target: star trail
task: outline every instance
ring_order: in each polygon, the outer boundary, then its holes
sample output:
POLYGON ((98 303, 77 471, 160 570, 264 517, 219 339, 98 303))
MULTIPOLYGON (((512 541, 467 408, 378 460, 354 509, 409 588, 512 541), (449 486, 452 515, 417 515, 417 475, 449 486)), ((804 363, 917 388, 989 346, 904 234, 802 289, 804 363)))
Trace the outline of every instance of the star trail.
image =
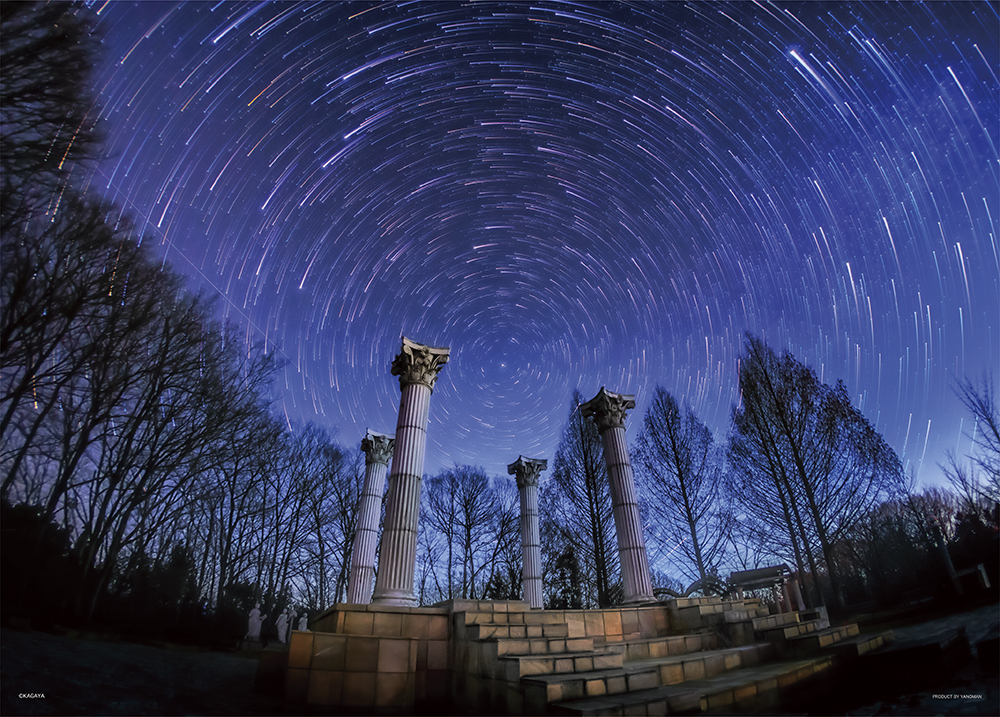
POLYGON ((923 482, 938 482, 945 451, 968 452, 972 426, 951 388, 956 379, 1000 372, 1000 324, 998 15, 987 2, 635 3, 331 3, 94 2, 104 54, 95 89, 109 149, 90 183, 126 209, 191 284, 219 294, 219 310, 288 361, 275 387, 275 408, 292 425, 314 420, 354 447, 367 429, 393 432, 400 391, 388 368, 402 336, 452 350, 431 399, 426 471, 433 473, 454 463, 481 465, 497 476, 519 455, 552 459, 576 388, 590 399, 601 386, 638 397, 627 434, 632 440, 657 383, 687 402, 723 438, 737 394, 737 361, 747 330, 810 364, 827 383, 843 379, 854 401, 923 482))

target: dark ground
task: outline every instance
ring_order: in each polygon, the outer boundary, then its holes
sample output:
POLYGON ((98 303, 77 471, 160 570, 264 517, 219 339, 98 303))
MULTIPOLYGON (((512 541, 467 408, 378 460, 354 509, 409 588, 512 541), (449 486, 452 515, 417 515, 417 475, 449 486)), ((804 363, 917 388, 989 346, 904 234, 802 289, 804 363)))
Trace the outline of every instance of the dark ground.
MULTIPOLYGON (((3 628, 0 632, 0 715, 255 715, 288 714, 280 701, 253 693, 256 659, 233 654, 160 648, 130 643, 68 638, 41 632, 3 628)), ((873 715, 1000 715, 1000 678, 994 669, 983 673, 973 648, 972 659, 952 674, 939 677, 897 693, 889 692, 860 705, 847 700, 832 714, 873 715)), ((980 608, 894 628, 897 648, 932 641, 963 626, 972 646, 1000 625, 997 603, 980 608)))

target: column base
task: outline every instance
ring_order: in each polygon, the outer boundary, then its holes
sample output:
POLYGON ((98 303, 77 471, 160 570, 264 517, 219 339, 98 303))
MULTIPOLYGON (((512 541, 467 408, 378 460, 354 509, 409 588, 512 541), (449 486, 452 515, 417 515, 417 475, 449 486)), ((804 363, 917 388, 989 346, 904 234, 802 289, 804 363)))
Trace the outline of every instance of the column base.
POLYGON ((651 595, 649 596, 635 596, 624 600, 622 605, 629 606, 633 606, 656 603, 657 599, 651 595))
POLYGON ((402 590, 388 590, 381 593, 376 592, 375 596, 370 603, 373 605, 383 605, 409 607, 419 607, 418 602, 414 596, 410 592, 402 590))

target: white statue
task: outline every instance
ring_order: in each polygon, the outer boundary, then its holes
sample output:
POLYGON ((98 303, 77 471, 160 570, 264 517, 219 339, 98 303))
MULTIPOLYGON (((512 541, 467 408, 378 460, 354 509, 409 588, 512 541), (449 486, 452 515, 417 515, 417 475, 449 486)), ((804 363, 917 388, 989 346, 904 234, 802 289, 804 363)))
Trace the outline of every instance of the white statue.
POLYGON ((259 641, 261 629, 266 616, 261 614, 260 609, 260 604, 256 603, 254 608, 250 612, 248 620, 248 630, 246 638, 251 640, 259 641))
POLYGON ((296 623, 297 612, 293 606, 290 609, 288 620, 288 626, 289 634, 292 629, 295 629, 296 623))
POLYGON ((297 629, 300 631, 308 631, 308 614, 303 614, 299 620, 297 629))
POLYGON ((276 622, 276 624, 278 635, 278 641, 282 643, 286 643, 286 634, 288 630, 290 620, 286 608, 279 616, 276 622))

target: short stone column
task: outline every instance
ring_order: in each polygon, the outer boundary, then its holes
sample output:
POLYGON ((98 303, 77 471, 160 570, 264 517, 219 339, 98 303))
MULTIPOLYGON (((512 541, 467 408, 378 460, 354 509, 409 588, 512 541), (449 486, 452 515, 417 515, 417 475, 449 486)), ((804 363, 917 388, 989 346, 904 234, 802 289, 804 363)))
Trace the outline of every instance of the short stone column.
POLYGON ((386 476, 394 445, 394 437, 368 430, 361 443, 361 450, 366 454, 366 465, 365 476, 357 514, 347 593, 347 602, 355 604, 369 604, 371 600, 375 570, 375 559, 381 503, 385 488, 386 476))
POLYGON ((392 363, 391 374, 399 377, 401 392, 400 406, 395 438, 396 443, 390 471, 385 520, 380 549, 379 562, 373 604, 414 606, 418 603, 413 593, 421 482, 424 463, 430 395, 439 372, 449 358, 449 349, 422 345, 403 337, 401 350, 392 363))
POLYGON ((580 406, 582 416, 593 416, 601 435, 608 472, 624 590, 624 604, 634 604, 654 601, 648 560, 636 497, 633 473, 628 453, 624 427, 627 409, 635 408, 634 395, 608 393, 603 386, 594 398, 580 406))
POLYGON ((523 587, 523 597, 532 609, 541 609, 543 605, 538 509, 538 477, 541 471, 547 469, 547 461, 539 459, 526 459, 520 456, 516 461, 508 466, 508 475, 514 475, 519 490, 520 500, 520 517, 523 563, 522 583, 523 587))

